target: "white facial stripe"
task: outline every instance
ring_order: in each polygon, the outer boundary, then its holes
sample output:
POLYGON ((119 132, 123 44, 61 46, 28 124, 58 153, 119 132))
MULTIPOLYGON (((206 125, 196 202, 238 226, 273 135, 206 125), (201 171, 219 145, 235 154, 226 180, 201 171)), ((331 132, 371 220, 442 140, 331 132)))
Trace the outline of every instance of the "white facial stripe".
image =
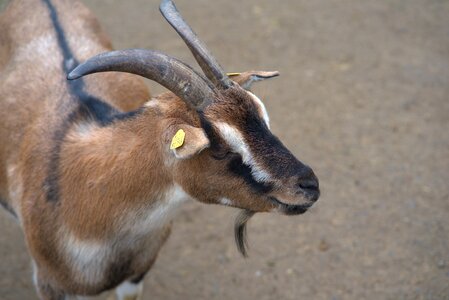
POLYGON ((270 128, 269 119, 269 117, 266 109, 265 106, 261 100, 257 96, 252 93, 248 91, 247 92, 251 97, 256 104, 257 105, 258 105, 262 114, 262 118, 263 118, 268 128, 270 128))
POLYGON ((235 128, 226 123, 222 122, 214 122, 215 125, 219 130, 222 136, 235 153, 241 154, 243 162, 251 168, 251 172, 255 180, 259 182, 266 182, 271 180, 270 174, 261 167, 255 160, 248 146, 245 142, 243 137, 239 131, 235 128))

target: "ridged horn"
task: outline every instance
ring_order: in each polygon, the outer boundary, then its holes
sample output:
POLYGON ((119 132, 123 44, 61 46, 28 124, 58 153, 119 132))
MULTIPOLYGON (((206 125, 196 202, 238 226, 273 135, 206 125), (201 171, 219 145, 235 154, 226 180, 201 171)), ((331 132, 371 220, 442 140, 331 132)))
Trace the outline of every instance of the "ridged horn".
POLYGON ((136 74, 157 82, 171 91, 198 111, 202 111, 206 106, 210 104, 215 94, 213 84, 186 64, 174 58, 162 53, 156 51, 140 49, 129 49, 127 50, 113 51, 100 54, 89 59, 75 68, 66 78, 70 80, 76 79, 89 74, 100 72, 115 71, 136 74))
POLYGON ((199 65, 208 79, 212 81, 217 88, 226 89, 234 84, 232 82, 228 77, 214 57, 208 50, 205 45, 197 36, 190 27, 184 20, 171 0, 162 0, 160 6, 160 11, 164 17, 177 32, 180 35, 191 51, 199 65))

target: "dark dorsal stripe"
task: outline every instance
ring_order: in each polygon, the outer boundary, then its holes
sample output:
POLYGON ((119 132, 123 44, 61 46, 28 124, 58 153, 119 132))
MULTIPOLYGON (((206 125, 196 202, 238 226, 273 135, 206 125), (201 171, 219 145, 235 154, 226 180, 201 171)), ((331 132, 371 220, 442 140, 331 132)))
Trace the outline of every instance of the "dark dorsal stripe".
MULTIPOLYGON (((86 120, 97 123, 100 126, 106 126, 116 121, 126 119, 132 117, 142 111, 140 109, 130 112, 122 113, 107 103, 99 99, 88 93, 85 89, 85 83, 83 79, 68 81, 64 79, 79 63, 72 51, 69 45, 64 31, 59 19, 56 9, 50 0, 43 0, 49 11, 51 21, 56 33, 57 42, 63 56, 63 60, 61 65, 64 75, 61 79, 66 86, 69 95, 67 101, 75 101, 78 102, 76 108, 65 117, 63 122, 58 126, 53 135, 53 147, 48 166, 48 174, 42 186, 46 192, 47 200, 51 202, 57 202, 59 198, 59 165, 61 146, 66 135, 75 121, 86 120)), ((63 99, 61 101, 67 100, 63 99)))
MULTIPOLYGON (((72 81, 65 81, 69 92, 76 100, 80 102, 80 110, 89 112, 89 116, 95 121, 96 121, 101 125, 106 125, 114 120, 120 112, 108 104, 85 91, 85 83, 83 79, 80 79, 72 81)), ((74 55, 69 45, 55 8, 50 0, 42 0, 47 6, 49 10, 52 23, 56 33, 57 41, 63 57, 62 65, 62 69, 66 77, 79 63, 79 62, 74 55)))

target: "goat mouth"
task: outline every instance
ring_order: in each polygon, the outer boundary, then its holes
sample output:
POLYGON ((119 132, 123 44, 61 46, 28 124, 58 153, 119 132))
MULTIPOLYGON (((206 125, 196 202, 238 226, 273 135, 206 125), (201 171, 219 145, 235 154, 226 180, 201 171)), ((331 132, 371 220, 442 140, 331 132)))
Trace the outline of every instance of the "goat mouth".
POLYGON ((284 203, 277 199, 276 197, 271 196, 267 198, 272 203, 277 207, 278 207, 280 212, 286 215, 297 215, 305 213, 313 204, 313 201, 312 203, 300 204, 297 205, 284 203))

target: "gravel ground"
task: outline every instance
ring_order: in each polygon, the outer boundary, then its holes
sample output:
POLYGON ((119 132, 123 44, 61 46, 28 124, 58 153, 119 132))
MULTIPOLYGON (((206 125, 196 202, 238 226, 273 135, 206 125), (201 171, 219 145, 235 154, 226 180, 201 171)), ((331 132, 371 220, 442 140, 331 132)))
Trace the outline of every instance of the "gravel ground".
MULTIPOLYGON (((145 281, 144 299, 377 299, 449 299, 449 0, 334 1, 324 0, 249 0, 235 1, 177 0, 178 8, 226 69, 231 72, 252 69, 280 70, 281 77, 259 85, 254 90, 265 102, 271 117, 272 129, 299 158, 313 167, 320 179, 322 197, 309 213, 295 217, 265 214, 256 215, 249 223, 250 257, 244 260, 235 249, 233 238, 233 221, 236 211, 229 208, 188 203, 176 221, 172 235, 145 281)), ((158 13, 158 1, 85 0, 86 4, 94 11, 118 48, 150 48, 164 51, 194 65, 193 60, 185 45, 158 13)), ((30 265, 20 229, 2 210, 0 214, 0 300, 35 299, 30 265)), ((163 90, 149 82, 154 95, 163 90)), ((103 299, 113 298, 107 293, 103 299)))

